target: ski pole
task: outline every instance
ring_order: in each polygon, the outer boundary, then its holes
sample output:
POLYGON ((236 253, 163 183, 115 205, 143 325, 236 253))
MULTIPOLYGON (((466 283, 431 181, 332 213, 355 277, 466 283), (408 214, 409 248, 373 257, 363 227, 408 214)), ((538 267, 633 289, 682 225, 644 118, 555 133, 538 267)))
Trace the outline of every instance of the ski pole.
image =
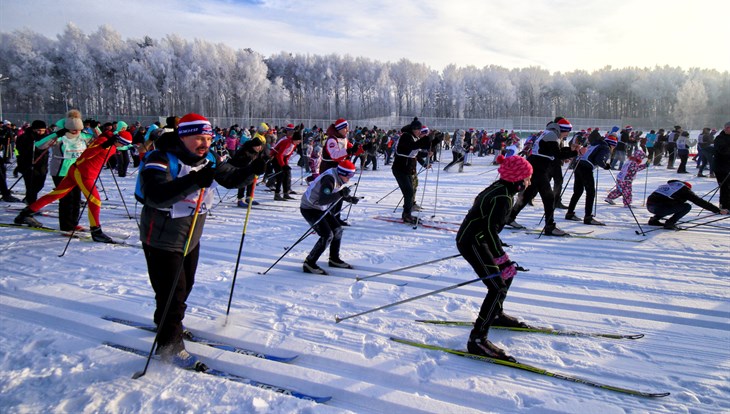
POLYGON ((226 318, 224 322, 224 327, 227 323, 229 314, 236 280, 240 262, 241 255, 245 237, 251 211, 253 203, 257 176, 254 176, 254 180, 248 204, 241 237, 234 273, 226 312, 226 318))
MULTIPOLYGON (((19 178, 8 188, 8 191, 12 191, 12 190, 19 181, 24 178, 24 174, 22 173, 21 173, 19 178)), ((26 193, 28 190, 29 189, 26 189, 26 193)), ((32 175, 32 170, 31 173, 32 175)))
POLYGON ((681 230, 686 230, 697 227, 705 225, 709 225, 712 223, 730 218, 730 216, 727 216, 726 214, 726 216, 712 220, 707 222, 701 223, 697 223, 687 227, 686 227, 681 230))
MULTIPOLYGON (((359 185, 364 169, 362 165, 361 166, 360 171, 357 182, 355 184, 355 190, 352 195, 354 197, 356 194, 359 187, 359 185)), ((346 221, 349 217, 353 204, 351 203, 348 207, 348 211, 346 216, 344 220, 346 221)))
MULTIPOLYGON (((642 234, 640 235, 646 236, 646 234, 643 230, 636 216, 633 211, 633 209, 630 204, 626 204, 639 229, 640 233, 638 231, 637 234, 642 234)), ((623 190, 619 185, 615 177, 610 169, 608 170, 615 183, 617 189, 618 189, 622 196, 622 198, 625 197, 623 190)))
MULTIPOLYGON (((396 186, 396 187, 380 199, 379 200, 375 202, 377 204, 391 194, 397 190, 400 189, 400 186, 396 186)), ((422 169, 417 173, 419 174, 424 170, 422 169)), ((397 204, 400 204, 400 200, 399 203, 397 204)), ((401 200, 402 202, 402 199, 401 200)), ((396 207, 397 209, 397 206, 396 207)), ((394 211, 395 213, 395 210, 394 211)))
POLYGON ((378 203, 387 197, 394 192, 400 188, 398 186, 396 187, 380 199, 374 203, 378 203))
MULTIPOLYGON (((104 193, 105 197, 105 201, 108 201, 109 199, 106 191, 100 176, 99 174, 98 178, 98 182, 101 188, 101 191, 104 193)), ((100 169, 100 173, 101 175, 101 171, 100 169)))
POLYGON ((166 305, 159 324, 150 350, 143 370, 133 374, 132 378, 137 379, 145 375, 147 370, 154 350, 159 339, 159 335, 164 324, 171 304, 174 291, 177 286, 184 267, 184 258, 187 256, 189 247, 193 236, 201 206, 204 198, 205 188, 201 188, 197 201, 192 221, 184 247, 183 252, 183 258, 178 269, 169 293, 167 299, 166 305))
POLYGON ((114 171, 109 170, 111 171, 110 172, 119 194, 124 207, 129 219, 132 219, 133 217, 130 213, 127 207, 125 200, 118 183, 115 176, 114 171))
POLYGON ((701 197, 703 198, 709 194, 712 193, 708 201, 709 202, 713 199, 715 194, 723 187, 730 176, 730 174, 729 173, 718 186, 713 190, 712 190, 701 197))
POLYGON ((462 256, 460 254, 453 255, 429 261, 403 267, 396 269, 386 271, 363 277, 356 276, 357 281, 365 280, 388 274, 391 274, 406 270, 438 262, 454 258, 462 256))
MULTIPOLYGON (((577 164, 574 169, 572 169, 567 181, 565 179, 564 181, 565 183, 559 195, 559 197, 562 201, 562 197, 570 182, 574 173, 575 169, 576 167, 577 169, 577 164)), ((545 218, 545 213, 543 213, 540 220, 537 225, 539 226, 545 218)), ((563 179, 566 173, 567 175, 568 170, 566 170, 563 177, 563 179)), ((539 239, 542 235, 542 231, 538 237, 539 239)))
POLYGON ((317 221, 310 226, 295 243, 290 246, 270 267, 263 272, 259 272, 259 274, 264 275, 276 265, 280 261, 298 244, 305 239, 309 235, 311 230, 322 220, 326 217, 329 212, 335 207, 342 198, 343 197, 339 197, 336 201, 331 204, 324 212, 317 221))
MULTIPOLYGON (((428 180, 428 175, 430 168, 430 159, 429 159, 424 167, 426 171, 423 188, 421 202, 421 206, 423 206, 423 202, 425 198, 426 188, 428 180)), ((421 211, 417 211, 416 218, 416 220, 413 227, 414 230, 418 228, 418 224, 420 219, 421 211)))
MULTIPOLYGON (((436 187, 435 191, 434 210, 433 214, 430 218, 435 218, 436 216, 436 212, 438 197, 439 182, 440 174, 440 169, 441 171, 440 164, 437 171, 436 187)), ((443 146, 439 144, 439 153, 438 157, 439 163, 440 163, 440 158, 441 160, 443 146)))
MULTIPOLYGON (((711 217, 715 214, 713 213, 714 214, 709 214, 705 216, 699 217, 695 217, 695 218, 683 221, 677 223, 678 225, 696 222, 698 220, 699 220, 711 217)), ((663 230, 663 227, 660 226, 646 231, 643 233, 650 233, 659 230, 663 230)), ((635 231, 637 235, 640 232, 636 231, 635 231)), ((703 211, 701 208, 700 212, 703 211)))
POLYGON ((594 209, 593 216, 595 217, 597 214, 597 205, 598 205, 597 201, 597 197, 599 189, 598 185, 599 183, 599 172, 597 168, 596 170, 595 186, 594 203, 594 209))
POLYGON ((345 320, 357 317, 374 312, 403 304, 409 302, 430 296, 447 291, 482 280, 486 280, 497 277, 501 277, 501 273, 497 273, 463 282, 440 289, 419 295, 403 300, 375 308, 355 314, 343 317, 335 316, 335 322, 338 323, 345 320))
POLYGON ((647 164, 645 176, 645 183, 643 196, 642 201, 642 207, 646 205, 646 197, 648 182, 648 176, 650 165, 648 159, 647 160, 647 164))
MULTIPOLYGON (((81 209, 78 217, 75 223, 78 223, 83 215, 86 208, 91 201, 90 199, 91 195, 91 189, 96 187, 97 181, 100 181, 100 178, 103 167, 101 167, 96 177, 93 186, 88 189, 89 193, 84 195, 87 197, 87 202, 81 209)), ((68 239, 66 244, 62 252, 58 257, 63 257, 67 250, 71 240, 76 232, 76 226, 71 232, 68 239)), ((113 145, 109 147, 109 148, 106 154, 105 159, 107 159, 112 148, 115 146, 113 145)))
POLYGON ((477 176, 485 175, 492 172, 497 170, 498 168, 499 167, 491 169, 490 169, 481 173, 477 174, 477 176))

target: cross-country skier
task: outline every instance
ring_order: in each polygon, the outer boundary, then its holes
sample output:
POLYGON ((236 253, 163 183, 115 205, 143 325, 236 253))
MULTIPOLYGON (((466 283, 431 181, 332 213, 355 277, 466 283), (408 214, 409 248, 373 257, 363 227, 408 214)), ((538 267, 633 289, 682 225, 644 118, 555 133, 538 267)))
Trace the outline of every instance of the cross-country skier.
POLYGON ((353 267, 340 258, 340 250, 343 228, 340 221, 332 210, 343 201, 355 204, 360 200, 356 197, 349 195, 350 188, 345 186, 354 175, 356 170, 354 165, 350 160, 342 160, 336 168, 330 168, 318 176, 309 186, 301 198, 300 209, 302 215, 317 234, 319 238, 303 263, 303 269, 304 273, 327 274, 316 262, 329 244, 329 259, 328 263, 330 267, 345 268, 349 269, 353 267))
MULTIPOLYGON (((100 221, 101 200, 95 184, 102 169, 108 160, 115 155, 117 150, 121 148, 130 149, 132 142, 120 137, 109 137, 99 136, 83 151, 69 168, 67 173, 54 190, 40 198, 22 210, 14 221, 18 224, 25 224, 35 227, 42 227, 42 224, 31 216, 47 205, 64 197, 78 187, 87 199, 87 211, 92 239, 97 242, 110 243, 114 242, 112 238, 102 232, 100 221)), ((66 128, 71 128, 64 136, 73 135, 78 137, 83 126, 79 117, 78 122, 69 119, 65 121, 66 128)))
POLYGON ((584 224, 593 225, 604 225, 593 217, 593 210, 596 191, 593 171, 597 168, 611 169, 608 162, 612 150, 617 142, 615 135, 610 135, 605 140, 601 138, 597 130, 594 130, 589 137, 589 141, 593 142, 584 154, 580 156, 574 171, 575 178, 573 194, 569 203, 568 210, 565 217, 566 220, 581 221, 581 219, 575 215, 575 209, 585 190, 586 195, 584 224))
POLYGON ((666 184, 662 185, 652 192, 647 199, 647 210, 654 215, 649 220, 648 224, 654 226, 662 226, 666 229, 673 230, 682 230, 675 224, 691 210, 691 206, 687 201, 691 202, 705 209, 717 214, 728 215, 728 209, 723 207, 722 209, 703 199, 696 194, 691 190, 692 187, 690 183, 677 180, 669 180, 666 184), (664 217, 671 214, 672 216, 664 222, 659 221, 664 217))
POLYGON ((191 229, 197 201, 202 190, 210 190, 214 185, 214 181, 228 188, 241 188, 252 183, 254 176, 262 174, 266 168, 264 158, 257 158, 243 168, 237 168, 229 163, 221 163, 220 158, 210 150, 213 134, 210 122, 201 115, 191 113, 181 117, 177 129, 163 135, 156 141, 156 150, 148 153, 139 174, 135 196, 144 205, 140 220, 140 236, 146 259, 150 281, 155 293, 156 308, 153 321, 159 325, 157 353, 164 359, 185 368, 193 368, 197 363, 197 359, 186 351, 183 342, 182 322, 186 308, 186 301, 193 287, 200 248, 200 241, 208 209, 212 205, 214 191, 206 191, 194 229, 191 229), (169 309, 164 322, 162 317, 170 295, 169 309), (177 276, 178 283, 172 286, 177 276), (184 257, 186 242, 188 249, 184 257))
POLYGON ((615 204, 613 200, 621 196, 623 199, 623 203, 624 207, 630 207, 632 200, 632 184, 637 173, 647 168, 649 163, 642 163, 645 156, 644 150, 637 149, 629 159, 616 177, 616 187, 609 192, 605 200, 608 204, 615 204))
POLYGON ((499 155, 496 160, 499 165, 498 171, 500 178, 484 190, 475 198, 474 203, 464 219, 456 237, 457 249, 471 266, 487 287, 488 291, 481 307, 468 341, 467 348, 470 353, 507 360, 515 360, 487 339, 489 329, 493 324, 503 326, 527 327, 527 325, 503 313, 503 303, 517 270, 515 265, 504 251, 502 242, 498 234, 503 228, 512 208, 514 195, 529 186, 533 168, 527 160, 519 156, 506 157, 499 155))
POLYGON ((512 228, 525 228, 515 221, 521 210, 533 200, 535 196, 539 193, 543 202, 545 214, 545 223, 544 234, 550 236, 564 236, 568 234, 557 228, 554 220, 555 196, 550 181, 553 177, 552 163, 556 160, 564 160, 577 156, 577 146, 569 147, 560 147, 559 142, 566 137, 572 129, 571 123, 563 117, 556 117, 553 121, 548 123, 544 131, 532 146, 531 154, 527 159, 533 167, 534 171, 531 183, 526 189, 522 197, 514 206, 507 223, 512 228))

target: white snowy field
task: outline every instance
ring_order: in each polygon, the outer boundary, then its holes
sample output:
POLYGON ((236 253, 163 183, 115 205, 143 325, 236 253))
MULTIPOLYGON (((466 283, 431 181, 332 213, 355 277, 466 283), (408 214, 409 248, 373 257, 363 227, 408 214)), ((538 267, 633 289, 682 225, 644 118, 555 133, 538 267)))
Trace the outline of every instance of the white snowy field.
MULTIPOLYGON (((279 363, 191 344, 187 347, 211 367, 315 395, 333 397, 324 405, 152 362, 146 375, 134 381, 130 376, 144 367, 144 358, 102 345, 107 340, 149 351, 152 334, 101 319, 106 315, 150 323, 154 305, 142 249, 72 240, 65 257, 59 257, 67 240, 57 234, 0 227, 0 413, 174 413, 247 412, 272 413, 474 413, 481 412, 590 413, 730 413, 730 221, 726 220, 680 232, 654 231, 642 237, 628 209, 602 202, 612 180, 606 171, 599 171, 598 217, 607 227, 591 227, 563 220, 564 210, 557 210, 558 225, 566 231, 594 231, 591 238, 550 238, 505 229, 501 235, 512 259, 531 271, 518 274, 504 305, 507 312, 534 325, 589 332, 642 333, 646 337, 630 340, 556 336, 493 330, 489 337, 521 361, 553 371, 621 387, 672 394, 662 398, 643 398, 392 342, 390 335, 464 349, 469 328, 425 325, 415 319, 474 320, 487 288, 478 283, 338 323, 336 319, 476 278, 468 264, 460 257, 359 282, 355 278, 456 254, 454 232, 477 193, 495 179, 491 157, 475 158, 463 173, 440 171, 433 171, 421 174, 418 201, 425 186, 422 217, 442 221, 447 230, 420 228, 374 219, 381 215, 399 217, 393 210, 400 197, 399 190, 376 202, 397 186, 388 166, 363 173, 357 194, 366 198, 353 207, 344 233, 342 258, 355 266, 355 270, 327 269, 325 254, 319 263, 332 274, 319 276, 301 273, 301 263, 316 239, 312 235, 298 245, 266 275, 260 275, 308 229, 295 202, 272 202, 273 193, 258 190, 257 197, 265 204, 251 212, 228 323, 225 316, 246 209, 235 208, 234 191, 219 190, 225 201, 214 209, 206 224, 196 283, 189 301, 185 326, 193 332, 239 346, 278 355, 300 355, 290 363, 279 363)), ((104 229, 113 235, 132 234, 128 241, 139 245, 135 221, 128 218, 108 170, 101 175, 109 200, 104 202, 101 216, 104 229)), ((700 196, 717 187, 715 180, 682 175, 661 167, 649 170, 648 192, 672 177, 688 179, 700 196)), ((642 172, 635 182, 634 211, 642 225, 650 215, 642 206, 645 176, 642 172)), ((536 229, 543 212, 539 198, 518 217, 520 223, 536 229)), ((134 176, 118 179, 129 210, 134 215, 134 176)), ((2 203, 0 222, 11 222, 21 204, 2 203)), ((39 218, 46 226, 58 227, 55 203, 39 218)), ((696 205, 686 219, 698 217, 696 205)), ((297 182, 294 187, 300 194, 306 188, 297 182)), ((562 201, 568 203, 572 182, 562 201)), ((43 194, 52 188, 50 177, 43 194)))

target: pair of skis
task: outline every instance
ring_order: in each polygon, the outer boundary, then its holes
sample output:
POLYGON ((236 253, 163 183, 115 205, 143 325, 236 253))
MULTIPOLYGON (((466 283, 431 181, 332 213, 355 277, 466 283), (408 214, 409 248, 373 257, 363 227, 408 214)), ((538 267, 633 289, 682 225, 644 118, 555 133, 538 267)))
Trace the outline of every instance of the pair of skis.
MULTIPOLYGON (((471 359, 536 373, 550 377, 587 385, 624 394, 652 398, 670 396, 669 392, 654 393, 610 385, 573 376, 550 371, 530 364, 515 362, 479 355, 472 354, 463 350, 455 349, 397 337, 390 337, 391 341, 424 349, 439 351, 471 359)), ((492 328, 523 332, 527 332, 580 337, 597 337, 615 339, 624 339, 635 340, 643 337, 643 334, 631 334, 595 333, 572 331, 556 330, 551 328, 535 327, 522 328, 493 326, 492 328)), ((417 322, 447 326, 473 326, 473 322, 461 321, 417 320, 417 322)))
MULTIPOLYGON (((203 370, 191 369, 193 371, 208 375, 219 377, 231 381, 245 384, 301 399, 321 403, 329 401, 332 397, 330 396, 317 396, 304 393, 287 388, 262 382, 249 378, 219 370, 206 367, 203 370)), ((287 363, 292 361, 297 358, 297 355, 285 356, 280 356, 256 351, 240 347, 209 339, 195 334, 189 331, 184 331, 184 339, 193 342, 226 351, 273 361, 283 363, 287 363)), ((104 315, 103 319, 128 326, 155 333, 157 328, 153 325, 104 315)), ((104 342, 104 345, 144 357, 148 357, 148 352, 135 348, 111 342, 104 342)), ((154 358, 159 361, 159 357, 155 355, 154 358)))

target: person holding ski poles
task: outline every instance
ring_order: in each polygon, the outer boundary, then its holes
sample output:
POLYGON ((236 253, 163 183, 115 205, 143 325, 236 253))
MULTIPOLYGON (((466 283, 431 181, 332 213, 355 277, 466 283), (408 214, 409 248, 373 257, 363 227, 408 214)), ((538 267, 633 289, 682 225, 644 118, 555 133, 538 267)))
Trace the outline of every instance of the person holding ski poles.
POLYGON ((350 187, 345 186, 355 174, 356 168, 350 160, 342 160, 336 168, 330 168, 318 176, 309 186, 301 198, 300 211, 302 215, 319 237, 317 241, 303 263, 303 272, 308 273, 326 275, 326 271, 317 265, 317 261, 329 244, 329 267, 352 269, 351 265, 343 261, 340 257, 340 249, 343 230, 342 224, 336 216, 337 212, 333 211, 343 201, 356 204, 360 199, 350 195, 350 187))
MULTIPOLYGON (((111 137, 99 136, 79 155, 68 169, 67 173, 54 190, 43 196, 23 209, 13 222, 17 224, 24 224, 34 227, 43 227, 43 225, 31 216, 49 204, 63 198, 77 188, 82 192, 87 199, 87 210, 92 240, 96 242, 114 243, 114 240, 102 231, 100 221, 101 200, 96 187, 96 183, 102 169, 109 159, 115 155, 119 148, 131 148, 131 142, 121 137, 111 137)), ((65 123, 68 132, 63 135, 78 137, 81 133, 82 124, 79 117, 77 122, 67 119, 65 123)))
POLYGON ((186 301, 193 287, 200 248, 200 241, 208 209, 213 203, 214 187, 216 182, 227 188, 242 188, 252 183, 255 176, 265 173, 265 159, 256 157, 251 163, 239 168, 227 163, 222 163, 219 156, 210 150, 213 136, 213 130, 209 121, 199 114, 190 113, 181 117, 177 130, 163 134, 156 142, 156 150, 149 152, 140 168, 135 196, 143 205, 140 221, 140 235, 152 287, 155 293, 156 309, 154 313, 154 321, 158 328, 156 352, 165 360, 190 370, 198 364, 197 358, 186 351, 183 341, 183 330, 182 323, 186 308, 186 301))
POLYGON ((431 146, 431 137, 427 135, 422 137, 422 123, 415 117, 412 122, 401 129, 402 134, 398 142, 392 167, 392 172, 403 195, 403 209, 402 218, 405 223, 416 224, 416 218, 411 215, 413 207, 415 191, 413 185, 413 177, 417 175, 417 170, 416 157, 421 150, 428 150, 431 146))
POLYGON ((516 265, 503 250, 503 243, 498 235, 506 224, 513 205, 513 197, 530 185, 533 167, 525 158, 519 156, 505 157, 500 154, 495 161, 500 165, 498 171, 500 179, 496 181, 477 195, 472 206, 463 221, 456 236, 457 249, 487 287, 488 291, 467 342, 468 353, 511 361, 515 360, 487 339, 490 326, 495 325, 527 328, 529 326, 503 313, 503 303, 517 271, 516 265))
POLYGON ((703 199, 691 190, 692 186, 689 182, 685 182, 678 180, 669 180, 667 183, 660 186, 649 195, 646 204, 647 210, 654 215, 649 219, 648 224, 652 226, 663 226, 664 229, 671 230, 683 230, 677 226, 677 222, 691 210, 691 202, 702 208, 717 214, 728 215, 728 210, 723 204, 720 208, 703 199), (661 221, 662 218, 671 214, 672 216, 664 222, 661 221))

